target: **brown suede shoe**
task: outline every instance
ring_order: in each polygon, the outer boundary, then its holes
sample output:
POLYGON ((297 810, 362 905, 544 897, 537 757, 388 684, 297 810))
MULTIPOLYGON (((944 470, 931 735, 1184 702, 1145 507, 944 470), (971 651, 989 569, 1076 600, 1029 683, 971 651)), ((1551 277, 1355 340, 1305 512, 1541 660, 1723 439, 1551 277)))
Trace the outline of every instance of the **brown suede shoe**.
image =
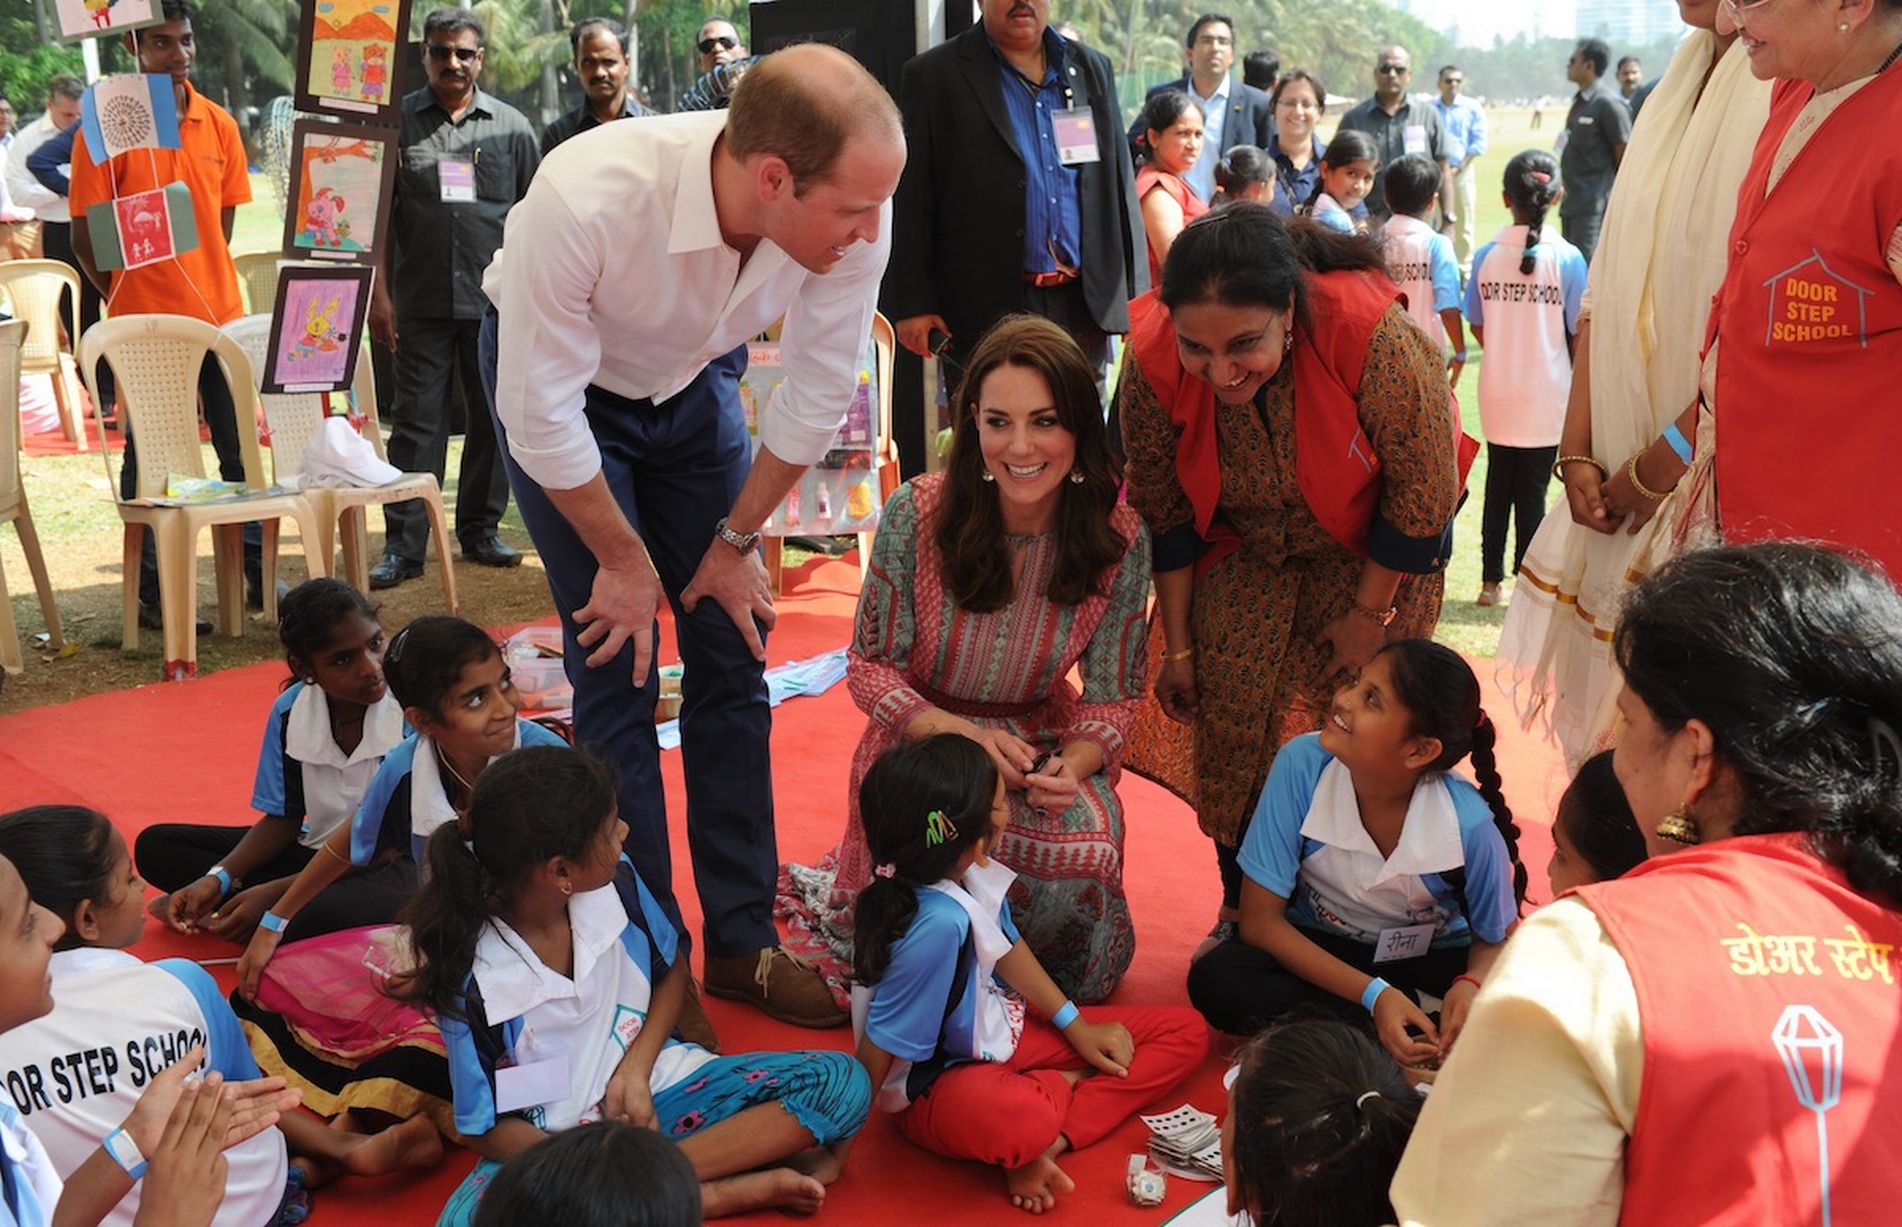
POLYGON ((724 958, 708 956, 705 961, 704 991, 716 997, 750 1003, 777 1020, 809 1028, 828 1028, 846 1023, 851 1015, 838 1006, 818 969, 811 962, 777 946, 746 955, 724 958))
POLYGON ((721 1052, 716 1032, 705 1012, 695 981, 689 975, 687 992, 675 1024, 675 1031, 685 1040, 715 1054, 721 1052))

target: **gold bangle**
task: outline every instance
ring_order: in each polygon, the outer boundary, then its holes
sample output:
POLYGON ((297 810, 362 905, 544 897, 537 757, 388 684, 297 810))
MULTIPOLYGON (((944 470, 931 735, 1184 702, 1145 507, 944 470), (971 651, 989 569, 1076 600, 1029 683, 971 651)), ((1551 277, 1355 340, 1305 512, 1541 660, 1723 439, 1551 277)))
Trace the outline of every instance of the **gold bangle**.
POLYGON ((1564 478, 1563 467, 1572 463, 1589 463, 1601 473, 1601 480, 1609 480, 1610 475, 1605 465, 1593 457, 1584 455, 1561 455, 1555 461, 1552 468, 1553 479, 1563 482, 1564 478))
POLYGON ((338 853, 332 848, 327 838, 320 846, 322 851, 330 855, 341 862, 347 867, 354 867, 353 862, 346 857, 338 853))
POLYGON ((1639 495, 1649 501, 1655 503, 1663 501, 1669 492, 1660 493, 1649 488, 1642 481, 1638 473, 1638 463, 1641 453, 1634 453, 1625 466, 1624 473, 1639 495))
POLYGON ((1161 659, 1164 663, 1176 663, 1190 659, 1195 655, 1195 648, 1191 646, 1177 652, 1166 652, 1162 654, 1161 659))

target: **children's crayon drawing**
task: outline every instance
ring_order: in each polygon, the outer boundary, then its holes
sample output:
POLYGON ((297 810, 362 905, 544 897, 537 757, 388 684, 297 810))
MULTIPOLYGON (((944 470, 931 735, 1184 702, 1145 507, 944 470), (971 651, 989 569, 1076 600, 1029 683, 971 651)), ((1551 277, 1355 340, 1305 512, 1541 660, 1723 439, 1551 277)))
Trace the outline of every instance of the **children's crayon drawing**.
POLYGON ((103 77, 90 86, 82 98, 81 121, 86 151, 96 165, 131 149, 150 147, 176 149, 181 146, 176 102, 170 78, 164 75, 131 73, 103 77))
POLYGON ((368 306, 373 270, 368 267, 342 267, 286 265, 282 268, 262 389, 268 393, 303 393, 347 390, 353 377, 368 306))
POLYGON ((387 224, 394 174, 393 134, 389 130, 314 121, 299 121, 295 127, 290 179, 291 191, 283 250, 289 258, 373 262, 387 224))
POLYGON ((395 124, 398 98, 395 77, 409 23, 410 0, 302 0, 300 22, 301 37, 295 104, 299 110, 349 115, 379 123, 395 124))
POLYGON ((68 40, 108 36, 161 23, 162 19, 159 0, 55 0, 54 8, 61 36, 68 40))

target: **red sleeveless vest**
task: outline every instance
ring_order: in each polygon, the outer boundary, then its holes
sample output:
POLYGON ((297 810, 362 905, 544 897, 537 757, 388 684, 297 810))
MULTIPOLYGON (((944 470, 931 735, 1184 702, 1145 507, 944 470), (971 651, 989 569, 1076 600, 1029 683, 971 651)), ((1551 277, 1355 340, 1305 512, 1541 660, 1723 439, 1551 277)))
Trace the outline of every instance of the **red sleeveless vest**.
POLYGON ((1902 73, 1891 70, 1870 81, 1832 113, 1799 153, 1768 200, 1763 193, 1777 148, 1814 90, 1805 82, 1780 82, 1742 189, 1731 234, 1730 263, 1710 321, 1710 337, 1723 336, 1717 366, 1715 484, 1722 535, 1732 542, 1809 537, 1863 550, 1884 564, 1892 580, 1902 581, 1902 485, 1892 472, 1896 443, 1902 432, 1895 387, 1902 370, 1902 291, 1883 256, 1902 211, 1902 73))
MULTIPOLYGON (((1383 273, 1343 271, 1306 276, 1309 327, 1296 326, 1293 359, 1297 486, 1324 529, 1345 548, 1362 556, 1379 498, 1381 463, 1359 425, 1357 393, 1371 337, 1387 307, 1399 299, 1399 291, 1383 273)), ((1175 464, 1178 478, 1193 507, 1196 531, 1211 547, 1197 564, 1198 573, 1239 546, 1240 538, 1230 526, 1215 519, 1222 484, 1211 385, 1182 368, 1170 313, 1154 290, 1130 302, 1129 351, 1179 430, 1175 464)), ((1462 444, 1459 471, 1462 482, 1472 456, 1462 444)), ((1458 411, 1448 391, 1452 428, 1458 429, 1458 411)))
POLYGON ((1578 890, 1630 967, 1640 1009, 1645 1054, 1639 1108, 1630 1140, 1621 1223, 1798 1227, 1817 1223, 1876 1224, 1902 1218, 1902 916, 1852 891, 1839 871, 1810 852, 1802 835, 1742 836, 1650 860, 1619 880, 1578 890))

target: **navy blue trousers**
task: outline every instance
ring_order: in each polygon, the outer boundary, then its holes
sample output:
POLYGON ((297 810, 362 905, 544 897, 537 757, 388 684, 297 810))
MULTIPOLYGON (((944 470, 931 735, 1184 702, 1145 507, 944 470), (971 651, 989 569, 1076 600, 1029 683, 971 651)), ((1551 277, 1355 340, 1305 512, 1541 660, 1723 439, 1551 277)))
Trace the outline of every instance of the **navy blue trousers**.
MULTIPOLYGON (((724 609, 709 599, 687 614, 679 600, 751 469, 751 447, 737 390, 747 352, 742 345, 707 367, 685 390, 665 401, 631 400, 590 385, 585 412, 601 453, 604 478, 621 509, 647 546, 674 614, 683 675, 680 726, 687 799, 687 832, 709 955, 734 957, 779 944, 771 913, 778 869, 769 751, 771 717, 764 671, 724 609)), ((518 508, 541 557, 563 626, 566 670, 573 687, 576 741, 611 763, 619 775, 621 815, 630 827, 626 850, 644 881, 674 911, 671 864, 654 711, 659 685, 653 669, 641 689, 631 685, 634 651, 631 641, 610 663, 590 669, 571 615, 589 601, 598 561, 542 490, 508 455, 506 430, 497 419, 497 435, 518 508)), ((482 323, 477 354, 492 414, 497 358, 496 318, 492 310, 482 323)))

